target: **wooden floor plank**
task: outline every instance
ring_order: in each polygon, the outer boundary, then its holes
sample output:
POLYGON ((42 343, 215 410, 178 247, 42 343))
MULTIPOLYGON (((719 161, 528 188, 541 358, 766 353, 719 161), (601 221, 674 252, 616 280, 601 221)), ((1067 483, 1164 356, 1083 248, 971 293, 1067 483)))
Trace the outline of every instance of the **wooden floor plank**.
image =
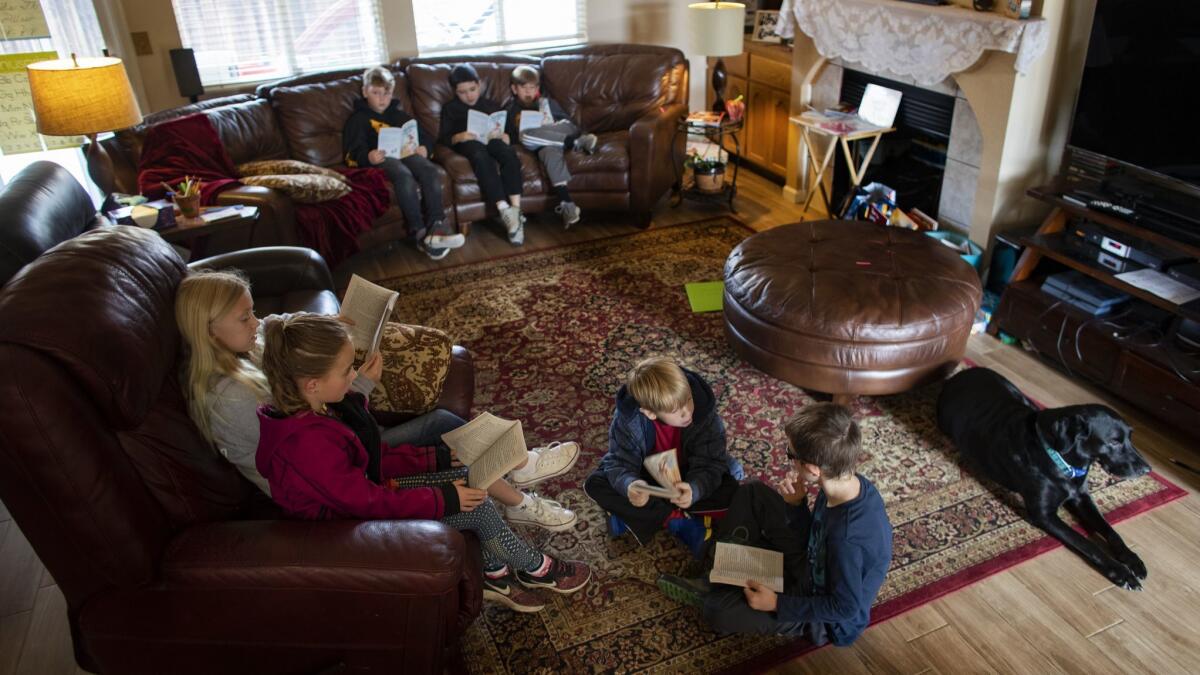
POLYGON ((931 605, 923 605, 892 619, 888 623, 894 625, 900 632, 906 641, 911 641, 947 625, 946 619, 931 605))
POLYGON ((870 627, 851 647, 871 673, 882 673, 890 675, 914 675, 929 671, 933 665, 922 652, 910 644, 910 640, 906 635, 906 627, 898 621, 889 621, 884 623, 870 627))
MULTIPOLYGON (((1056 664, 1040 652, 1018 631, 1008 624, 981 592, 980 585, 975 585, 933 602, 935 606, 948 622, 990 666, 1000 672, 1035 673, 1054 673, 1063 672, 1056 664)), ((927 641, 939 635, 942 631, 936 631, 919 640, 927 641)))
POLYGON ((1102 652, 1124 672, 1131 673, 1139 672, 1160 675, 1188 674, 1196 672, 1180 664, 1174 655, 1167 653, 1155 635, 1146 633, 1145 628, 1135 620, 1119 624, 1088 638, 1089 642, 1102 652))
POLYGON ((1035 596, 1053 608, 1063 622, 1070 626, 1081 636, 1086 637, 1119 623, 1122 616, 1096 600, 1096 594, 1112 587, 1111 583, 1072 552, 1063 549, 1059 549, 1017 566, 1012 569, 1013 576, 1035 596), (1065 568, 1074 569, 1072 574, 1060 574, 1065 568))
POLYGON ((20 656, 22 652, 32 614, 32 610, 0 618, 0 675, 13 675, 16 671, 20 656))
POLYGON ((26 538, 12 520, 0 524, 0 570, 4 570, 0 577, 0 617, 26 611, 32 609, 42 573, 43 567, 26 538))
POLYGON ((932 665, 934 672, 961 675, 989 674, 998 672, 986 660, 953 625, 947 625, 942 628, 922 636, 912 641, 911 645, 921 653, 932 665))
POLYGON ((17 675, 76 675, 77 666, 74 660, 67 618, 67 604, 57 585, 44 588, 38 591, 27 636, 17 669, 17 675))
POLYGON ((830 673, 837 673, 841 675, 871 675, 867 667, 859 658, 856 652, 850 648, 829 646, 808 654, 803 657, 789 662, 781 666, 773 672, 783 675, 826 675, 830 673))

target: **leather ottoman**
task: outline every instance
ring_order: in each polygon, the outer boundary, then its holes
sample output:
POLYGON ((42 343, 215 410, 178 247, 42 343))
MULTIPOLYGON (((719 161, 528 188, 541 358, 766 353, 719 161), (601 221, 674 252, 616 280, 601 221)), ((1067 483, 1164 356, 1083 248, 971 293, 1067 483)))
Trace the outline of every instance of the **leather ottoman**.
POLYGON ((920 233, 858 221, 810 221, 780 227, 748 237, 732 251, 725 265, 724 320, 729 341, 742 358, 767 373, 798 386, 835 395, 835 400, 844 401, 857 394, 874 395, 897 393, 944 377, 963 357, 973 320, 981 300, 981 285, 976 272, 951 249, 920 233))

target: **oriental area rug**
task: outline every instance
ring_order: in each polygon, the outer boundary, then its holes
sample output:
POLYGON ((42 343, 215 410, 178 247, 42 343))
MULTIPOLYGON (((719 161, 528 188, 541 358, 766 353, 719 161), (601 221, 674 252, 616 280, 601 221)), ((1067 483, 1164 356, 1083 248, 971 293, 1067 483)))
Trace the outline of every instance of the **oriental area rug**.
MULTIPOLYGON (((579 487, 606 449, 615 392, 633 363, 650 355, 670 355, 708 380, 717 396, 731 454, 743 461, 748 475, 775 484, 785 472, 783 421, 814 399, 807 392, 762 373, 738 358, 725 341, 721 312, 692 314, 685 298, 684 283, 720 279, 728 252, 753 231, 731 218, 721 217, 385 280, 380 283, 401 293, 392 319, 440 328, 473 353, 477 370, 475 409, 522 422, 530 446, 556 440, 578 440, 584 453, 571 473, 539 486, 540 493, 562 502, 581 516, 575 530, 557 533, 519 526, 518 532, 552 555, 587 561, 595 571, 590 585, 572 596, 545 593, 546 609, 525 615, 488 603, 463 642, 464 659, 474 673, 687 672, 745 671, 778 663, 811 648, 801 639, 719 636, 704 627, 698 611, 674 603, 656 590, 655 579, 662 572, 681 573, 690 560, 685 548, 664 531, 642 548, 629 535, 608 539, 602 513, 579 487)), ((1001 500, 959 467, 954 449, 936 427, 935 403, 939 387, 933 386, 900 395, 859 399, 856 410, 868 458, 859 468, 881 491, 895 530, 892 568, 871 615, 880 622, 1059 545, 1026 522, 1013 502, 1001 500)), ((1183 491, 1153 475, 1130 481, 1116 480, 1097 468, 1090 476, 1092 494, 1111 521, 1120 520, 1180 496, 1183 491)))

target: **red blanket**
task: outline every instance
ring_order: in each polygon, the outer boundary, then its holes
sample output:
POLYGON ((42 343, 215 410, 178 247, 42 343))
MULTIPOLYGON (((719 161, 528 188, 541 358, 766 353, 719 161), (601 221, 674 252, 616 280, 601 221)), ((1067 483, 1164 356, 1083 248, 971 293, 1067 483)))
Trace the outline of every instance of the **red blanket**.
MULTIPOLYGON (((139 167, 138 183, 140 192, 153 200, 166 195, 162 182, 175 185, 187 175, 202 179, 202 204, 212 205, 222 191, 239 185, 236 169, 208 117, 201 113, 184 117, 154 126, 147 132, 139 167)), ((377 169, 337 169, 349 179, 352 190, 350 194, 337 200, 315 204, 295 204, 298 236, 303 244, 318 251, 332 268, 359 250, 357 237, 371 228, 373 220, 385 211, 389 202, 388 182, 384 173, 377 169)))

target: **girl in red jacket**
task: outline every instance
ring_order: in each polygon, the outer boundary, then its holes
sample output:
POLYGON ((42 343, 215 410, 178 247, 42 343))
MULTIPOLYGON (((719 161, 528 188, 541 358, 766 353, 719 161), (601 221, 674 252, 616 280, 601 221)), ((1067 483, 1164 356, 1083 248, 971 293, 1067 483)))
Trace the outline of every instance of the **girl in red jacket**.
POLYGON ((530 547, 508 528, 484 491, 466 486, 467 471, 445 447, 388 446, 380 441, 378 428, 367 411, 365 398, 350 388, 357 374, 353 366, 354 350, 345 326, 334 317, 302 313, 266 318, 262 364, 275 404, 259 408, 260 435, 255 464, 270 484, 272 498, 292 516, 313 519, 344 518, 369 519, 439 519, 457 529, 474 531, 482 541, 485 572, 485 596, 521 611, 536 611, 543 606, 516 585, 531 589, 544 588, 561 593, 574 593, 590 580, 590 567, 579 561, 558 561, 530 547))

